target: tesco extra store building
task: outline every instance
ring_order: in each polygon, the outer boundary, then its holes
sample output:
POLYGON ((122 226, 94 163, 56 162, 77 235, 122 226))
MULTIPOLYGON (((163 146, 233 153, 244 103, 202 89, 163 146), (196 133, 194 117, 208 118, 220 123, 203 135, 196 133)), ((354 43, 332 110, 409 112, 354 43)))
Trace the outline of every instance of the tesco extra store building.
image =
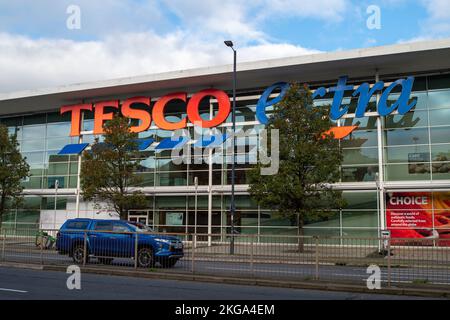
MULTIPOLYGON (((312 89, 324 87, 326 91, 316 97, 314 103, 319 106, 333 103, 335 92, 329 88, 336 87, 340 76, 348 76, 340 108, 349 107, 336 121, 336 126, 356 126, 354 130, 339 141, 344 155, 340 181, 334 187, 342 190, 347 203, 346 208, 336 208, 334 215, 323 221, 306 221, 305 235, 376 237, 380 229, 392 228, 393 236, 450 238, 450 39, 253 62, 238 64, 236 121, 238 128, 265 128, 256 115, 256 106, 263 92, 274 83, 296 81, 309 84, 312 89), (414 106, 404 115, 395 110, 381 116, 376 106, 384 90, 398 80, 415 77, 406 101, 415 101, 414 106), (363 83, 373 84, 384 81, 384 88, 370 96, 363 114, 356 115, 359 96, 352 93, 363 83)), ((96 105, 101 101, 119 100, 119 105, 131 97, 146 97, 151 99, 150 105, 144 106, 150 114, 156 101, 174 92, 185 92, 188 100, 194 94, 204 89, 222 90, 232 99, 232 65, 227 65, 59 87, 55 88, 0 94, 0 121, 19 137, 21 151, 31 166, 31 177, 24 182, 25 201, 20 208, 11 209, 3 219, 3 227, 20 229, 34 227, 51 228, 60 226, 67 218, 80 217, 111 218, 112 212, 94 210, 92 203, 83 202, 79 189, 79 154, 61 154, 61 149, 70 144, 92 143, 95 137, 96 105), (90 104, 92 109, 81 110, 79 120, 75 119, 73 111, 61 113, 63 106, 90 104), (55 190, 56 180, 60 186, 55 190)), ((172 135, 172 131, 160 128, 153 123, 138 135, 153 142, 142 151, 142 162, 137 174, 142 175, 141 189, 148 196, 148 209, 129 211, 129 219, 144 221, 158 231, 177 232, 194 232, 194 198, 197 191, 198 232, 222 234, 229 232, 231 164, 173 164, 167 151, 158 152, 157 145, 172 135), (193 186, 195 176, 198 180, 198 187, 193 186)), ((242 234, 297 234, 297 229, 289 220, 257 205, 248 195, 248 171, 252 164, 237 164, 236 169, 236 206, 235 223, 242 234)), ((174 100, 166 102, 163 118, 170 123, 177 123, 186 118, 186 102, 174 100)), ((218 102, 212 97, 204 97, 197 107, 202 119, 214 119, 218 102)), ((396 85, 385 97, 389 106, 398 101, 405 88, 396 85)), ((216 126, 220 131, 231 127, 231 113, 226 120, 216 126)), ((237 144, 252 144, 249 139, 237 140, 237 144)), ((108 113, 106 106, 100 114, 108 113)), ((273 97, 280 93, 274 90, 273 97)))

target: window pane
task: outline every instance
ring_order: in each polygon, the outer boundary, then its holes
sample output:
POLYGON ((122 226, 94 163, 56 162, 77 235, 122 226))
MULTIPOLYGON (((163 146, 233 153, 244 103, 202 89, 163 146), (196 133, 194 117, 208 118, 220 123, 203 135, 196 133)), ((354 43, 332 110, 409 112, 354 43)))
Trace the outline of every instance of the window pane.
POLYGON ((342 178, 342 182, 350 182, 371 181, 375 181, 376 179, 376 174, 378 171, 378 166, 374 165, 370 166, 362 166, 346 167, 342 167, 341 172, 342 178))
POLYGON ((431 128, 431 143, 446 143, 450 142, 450 127, 446 126, 448 127, 439 127, 431 128))
POLYGON ((167 209, 176 208, 181 208, 186 209, 187 199, 185 196, 169 196, 167 197, 157 197, 156 200, 156 207, 159 208, 169 208, 167 209))
MULTIPOLYGON (((375 229, 368 229, 348 228, 344 228, 343 227, 342 232, 343 237, 362 238, 377 238, 378 236, 378 231, 375 229)), ((367 244, 371 244, 368 241, 367 244)), ((372 242, 373 244, 374 246, 374 242, 372 242)), ((349 240, 352 241, 352 239, 349 240)))
POLYGON ((431 145, 432 159, 434 161, 450 161, 450 144, 444 144, 440 145, 431 145))
POLYGON ((58 138, 50 139, 52 138, 47 139, 47 150, 53 150, 57 149, 59 150, 63 148, 65 146, 72 143, 72 139, 69 137, 66 137, 62 138, 58 138))
POLYGON ((30 177, 27 182, 23 182, 22 185, 23 185, 25 189, 41 189, 42 187, 42 177, 30 177))
POLYGON ((48 175, 67 175, 68 173, 69 167, 67 163, 50 163, 49 166, 48 171, 48 175))
POLYGON ((348 209, 376 209, 377 207, 377 193, 375 192, 345 192, 344 191, 343 196, 347 204, 345 208, 348 209))
POLYGON ((49 189, 55 189, 56 183, 57 180, 59 188, 65 188, 67 187, 66 183, 67 184, 68 177, 56 176, 52 176, 54 177, 49 177, 46 180, 45 178, 43 179, 48 181, 47 182, 45 187, 49 189))
POLYGON ((433 179, 450 179, 450 162, 440 162, 438 163, 432 163, 433 179))
POLYGON ((43 114, 39 114, 27 116, 24 117, 24 125, 30 125, 41 124, 45 124, 46 122, 46 115, 45 113, 43 114))
POLYGON ((430 91, 428 94, 428 101, 429 109, 441 108, 446 107, 450 107, 450 90, 443 90, 441 91, 430 91))
POLYGON ((24 126, 23 129, 23 139, 27 140, 28 139, 37 139, 41 138, 42 139, 45 137, 46 129, 45 125, 40 125, 36 126, 24 126))
POLYGON ((442 75, 430 76, 428 78, 428 83, 429 89, 435 89, 450 88, 450 74, 444 74, 446 75, 442 75))
POLYGON ((429 161, 429 145, 423 145, 419 146, 415 146, 413 147, 409 146, 387 147, 385 148, 386 156, 386 163, 407 163, 411 161, 418 162, 416 161, 418 157, 422 158, 425 157, 424 161, 429 161))
POLYGON ((385 166, 386 170, 386 180, 391 181, 414 180, 427 180, 431 178, 430 171, 430 167, 429 163, 414 163, 410 164, 393 164, 385 166))
POLYGON ((43 138, 39 140, 29 140, 27 139, 22 141, 21 144, 21 150, 22 152, 39 151, 44 151, 45 149, 45 139, 43 138))
MULTIPOLYGON (((416 106, 413 108, 416 110, 425 109, 427 108, 428 98, 428 93, 424 91, 425 92, 412 92, 411 97, 411 99, 414 98, 417 98, 416 106)), ((410 99, 410 103, 411 101, 410 99)))
POLYGON ((362 228, 372 227, 376 228, 378 225, 378 220, 377 211, 343 211, 342 216, 342 222, 344 228, 358 228, 364 227, 362 228))
POLYGON ((47 127, 47 137, 59 137, 57 136, 69 137, 70 133, 71 125, 71 123, 56 123, 52 124, 48 124, 47 127))
POLYGON ((365 117, 361 118, 346 118, 341 120, 341 125, 344 126, 358 126, 359 131, 360 130, 365 129, 376 129, 376 117, 365 117))
POLYGON ((446 125, 450 124, 450 108, 445 108, 447 109, 441 109, 431 110, 430 113, 430 124, 431 126, 436 125, 446 125))
POLYGON ((44 157, 44 152, 29 152, 27 153, 22 153, 23 156, 27 158, 26 159, 27 163, 32 164, 39 164, 43 163, 44 157))
POLYGON ((343 164, 347 165, 350 164, 376 164, 378 161, 378 152, 377 148, 360 148, 358 149, 344 149, 343 151, 344 159, 343 164))
POLYGON ((377 146, 377 134, 376 130, 368 131, 361 130, 357 130, 353 132, 348 136, 341 141, 341 144, 342 148, 369 147, 377 146))
POLYGON ((429 144, 428 132, 428 128, 415 128, 413 129, 394 129, 386 130, 385 133, 387 144, 388 146, 397 145, 423 144, 429 144))
POLYGON ((84 120, 82 124, 82 131, 92 131, 94 127, 94 120, 84 120))
POLYGON ((156 185, 163 186, 182 186, 187 185, 187 174, 184 170, 184 172, 168 172, 160 173, 156 174, 156 185))
POLYGON ((385 121, 385 128, 402 128, 415 127, 428 126, 428 115, 427 111, 412 111, 402 115, 399 114, 386 116, 385 121))

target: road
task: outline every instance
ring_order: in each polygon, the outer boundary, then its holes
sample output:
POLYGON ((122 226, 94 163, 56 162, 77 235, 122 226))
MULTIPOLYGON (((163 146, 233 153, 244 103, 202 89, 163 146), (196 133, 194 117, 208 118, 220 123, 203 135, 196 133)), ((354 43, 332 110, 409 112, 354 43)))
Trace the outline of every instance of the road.
POLYGON ((412 299, 420 299, 415 297, 403 297, 386 295, 353 293, 266 287, 207 283, 188 281, 147 279, 138 278, 88 274, 81 274, 81 290, 67 290, 66 282, 69 275, 62 272, 35 270, 28 269, 0 267, 0 300, 10 300, 59 299, 63 300, 70 299, 107 299, 120 300, 139 299, 162 300, 289 300, 307 299, 334 300, 412 299))

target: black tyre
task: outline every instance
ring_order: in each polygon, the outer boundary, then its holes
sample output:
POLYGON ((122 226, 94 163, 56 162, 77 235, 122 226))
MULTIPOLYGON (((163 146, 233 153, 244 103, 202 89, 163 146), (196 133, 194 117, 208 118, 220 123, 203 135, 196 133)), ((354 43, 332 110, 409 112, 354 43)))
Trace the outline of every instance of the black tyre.
POLYGON ((98 260, 101 264, 110 265, 112 263, 113 259, 114 258, 98 258, 98 260))
MULTIPOLYGON (((73 249, 72 254, 73 261, 77 264, 83 264, 84 256, 84 246, 81 244, 77 244, 79 245, 75 245, 73 249)), ((89 260, 89 258, 86 254, 86 264, 89 260)))
POLYGON ((178 259, 171 259, 167 258, 162 260, 161 261, 160 263, 162 267, 167 268, 171 268, 177 263, 178 259))
POLYGON ((146 268, 150 268, 154 266, 154 259, 153 250, 150 248, 144 247, 146 248, 143 248, 139 249, 137 259, 137 263, 139 267, 146 268))

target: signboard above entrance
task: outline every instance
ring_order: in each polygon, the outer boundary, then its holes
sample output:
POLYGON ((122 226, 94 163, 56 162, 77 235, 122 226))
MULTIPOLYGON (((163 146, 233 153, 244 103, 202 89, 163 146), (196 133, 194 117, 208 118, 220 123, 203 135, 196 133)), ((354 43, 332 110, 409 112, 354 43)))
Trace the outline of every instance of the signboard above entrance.
MULTIPOLYGON (((60 110, 61 114, 71 112, 71 136, 79 136, 81 131, 81 114, 84 110, 89 111, 94 111, 94 128, 93 133, 97 135, 103 133, 103 123, 113 118, 113 112, 106 112, 106 108, 118 109, 124 117, 139 120, 139 124, 130 129, 137 133, 148 130, 152 122, 159 128, 165 130, 175 130, 185 128, 188 120, 195 125, 205 128, 215 127, 226 121, 230 112, 230 98, 224 91, 216 89, 206 89, 194 94, 189 100, 186 92, 179 92, 166 95, 155 102, 151 109, 151 97, 135 97, 126 99, 119 107, 119 100, 112 100, 63 106, 60 110), (183 102, 186 106, 186 117, 176 122, 167 121, 164 111, 168 103, 175 100, 183 102), (206 120, 201 117, 199 108, 201 100, 211 96, 217 101, 218 109, 213 119, 206 120), (149 108, 133 108, 137 104, 143 105, 149 108)), ((379 81, 371 86, 367 83, 363 83, 352 93, 352 97, 358 97, 358 101, 355 114, 356 118, 363 117, 370 100, 374 94, 381 93, 377 110, 380 116, 385 116, 395 111, 400 114, 404 114, 413 108, 417 103, 417 99, 409 100, 414 82, 414 76, 403 79, 397 80, 384 89, 384 81, 379 81), (396 101, 391 104, 388 103, 388 98, 393 90, 398 87, 402 88, 396 101)), ((328 88, 320 87, 313 94, 313 99, 322 98, 328 93, 334 93, 330 114, 331 120, 337 120, 346 114, 349 110, 349 106, 342 106, 345 92, 354 89, 353 85, 347 85, 348 76, 341 76, 336 86, 328 88)), ((260 123, 267 124, 269 120, 265 113, 267 107, 271 106, 281 101, 289 88, 289 84, 285 82, 279 82, 267 88, 258 100, 256 111, 256 117, 260 123), (274 99, 270 96, 279 90, 278 94, 274 99)), ((351 133, 357 127, 346 127, 332 128, 335 138, 341 139, 351 133)))

